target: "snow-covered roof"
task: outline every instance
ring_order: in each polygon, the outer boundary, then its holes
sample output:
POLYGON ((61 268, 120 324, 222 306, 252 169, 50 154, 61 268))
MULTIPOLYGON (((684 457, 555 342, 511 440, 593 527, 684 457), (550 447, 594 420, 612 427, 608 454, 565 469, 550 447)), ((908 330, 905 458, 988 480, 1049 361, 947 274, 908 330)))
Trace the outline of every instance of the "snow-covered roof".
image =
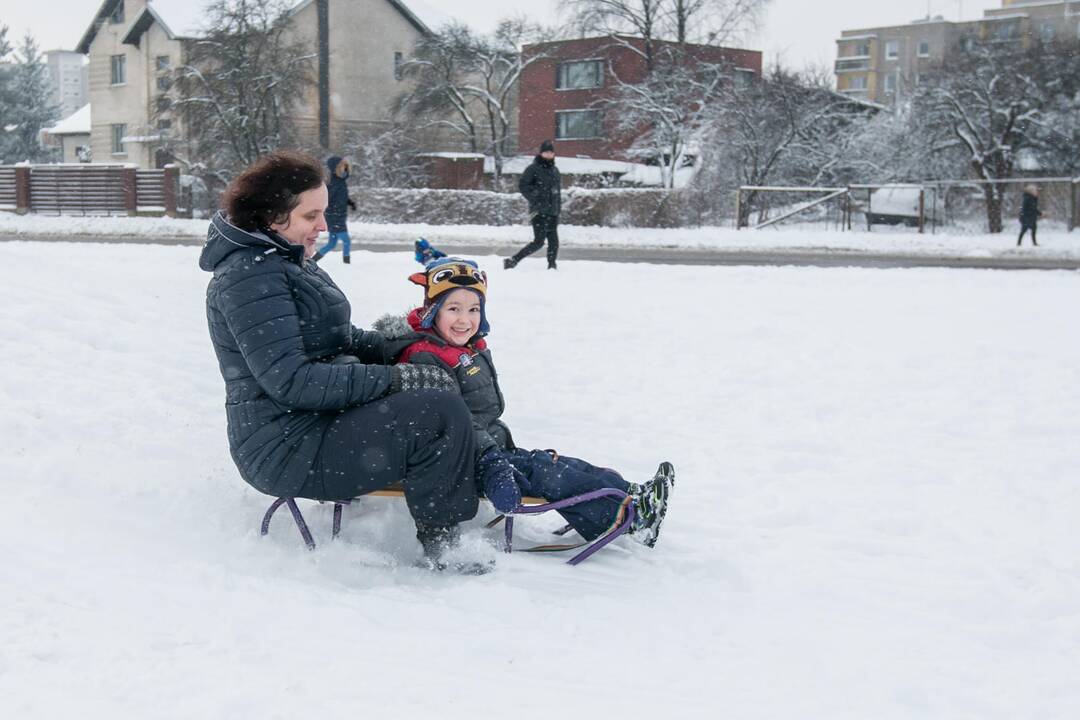
POLYGON ((486 158, 482 153, 458 152, 430 152, 428 153, 422 153, 417 156, 421 157, 455 159, 475 159, 486 158))
MULTIPOLYGON (((571 175, 596 175, 608 173, 628 173, 637 163, 611 160, 556 156, 556 163, 561 173, 571 175)), ((534 156, 528 155, 519 155, 511 157, 504 158, 502 173, 511 175, 522 174, 528 166, 534 161, 534 156)), ((485 161, 485 172, 493 172, 494 164, 493 158, 487 157, 485 161)))
POLYGON ((52 127, 45 130, 45 132, 51 135, 91 134, 91 104, 87 104, 66 118, 62 119, 52 127))
POLYGON ((154 12, 157 18, 169 33, 171 37, 191 37, 199 35, 201 30, 205 28, 206 15, 205 10, 206 0, 148 0, 148 9, 154 12))

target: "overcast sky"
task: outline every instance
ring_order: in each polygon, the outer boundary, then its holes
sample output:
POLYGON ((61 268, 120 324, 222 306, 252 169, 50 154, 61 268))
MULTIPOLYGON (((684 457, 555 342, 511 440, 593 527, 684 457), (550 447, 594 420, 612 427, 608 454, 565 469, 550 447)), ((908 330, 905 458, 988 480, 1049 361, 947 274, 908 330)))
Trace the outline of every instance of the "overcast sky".
MULTIPOLYGON (((842 30, 904 23, 926 16, 928 12, 954 20, 980 17, 984 9, 1001 6, 1001 0, 851 0, 774 0, 759 37, 748 39, 744 46, 762 50, 769 64, 781 59, 785 65, 799 67, 808 64, 831 64, 835 54, 835 40, 842 30)), ((2 0, 4 6, 0 14, 0 22, 10 27, 9 38, 20 38, 25 31, 31 31, 44 49, 72 49, 88 26, 101 0, 2 0)), ((516 13, 529 15, 545 23, 557 21, 556 0, 422 0, 430 6, 448 15, 461 19, 479 29, 489 30, 499 18, 516 13)))

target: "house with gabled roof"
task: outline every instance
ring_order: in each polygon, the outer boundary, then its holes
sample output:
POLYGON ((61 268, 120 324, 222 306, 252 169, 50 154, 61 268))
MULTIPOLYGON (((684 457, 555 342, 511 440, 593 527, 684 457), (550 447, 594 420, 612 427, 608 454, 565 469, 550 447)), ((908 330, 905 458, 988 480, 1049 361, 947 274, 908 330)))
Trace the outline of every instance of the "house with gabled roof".
MULTIPOLYGON (((202 3, 197 0, 103 0, 75 49, 89 56, 89 99, 92 110, 90 141, 95 162, 129 162, 144 168, 160 167, 174 159, 164 150, 166 136, 183 137, 182 119, 169 113, 167 94, 173 69, 185 62, 185 46, 202 33, 202 3)), ((405 89, 399 67, 412 53, 416 41, 445 19, 416 0, 295 0, 292 12, 297 35, 314 49, 313 76, 317 78, 298 105, 296 120, 301 144, 309 148, 339 149, 348 137, 376 132, 390 124, 396 99, 405 89)))

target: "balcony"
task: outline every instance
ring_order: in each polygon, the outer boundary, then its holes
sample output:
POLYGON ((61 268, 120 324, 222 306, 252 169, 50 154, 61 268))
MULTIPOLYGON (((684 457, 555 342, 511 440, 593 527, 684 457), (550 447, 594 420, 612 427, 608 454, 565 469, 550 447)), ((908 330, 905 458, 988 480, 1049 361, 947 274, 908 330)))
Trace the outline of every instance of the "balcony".
POLYGON ((852 57, 837 58, 835 65, 835 73, 856 72, 864 72, 870 70, 870 56, 852 56, 852 57))

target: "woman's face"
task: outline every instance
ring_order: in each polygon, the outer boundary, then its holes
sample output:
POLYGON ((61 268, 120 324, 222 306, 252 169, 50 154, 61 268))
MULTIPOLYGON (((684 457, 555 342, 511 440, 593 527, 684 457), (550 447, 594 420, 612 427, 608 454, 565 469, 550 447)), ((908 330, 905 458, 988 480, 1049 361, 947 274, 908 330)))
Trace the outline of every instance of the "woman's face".
POLYGON ((310 259, 315 253, 315 249, 319 234, 327 229, 324 213, 328 203, 328 193, 325 185, 321 185, 300 194, 298 205, 292 210, 284 224, 272 224, 270 228, 292 244, 303 245, 305 249, 305 257, 310 259))

